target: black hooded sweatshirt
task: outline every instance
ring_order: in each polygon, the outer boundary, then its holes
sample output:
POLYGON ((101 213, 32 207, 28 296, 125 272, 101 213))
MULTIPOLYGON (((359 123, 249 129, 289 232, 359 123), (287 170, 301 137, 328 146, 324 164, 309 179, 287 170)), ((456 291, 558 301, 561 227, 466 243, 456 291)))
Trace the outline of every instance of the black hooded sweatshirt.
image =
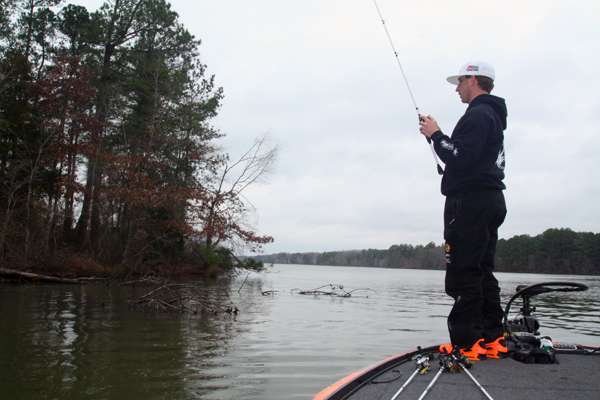
POLYGON ((471 101, 465 113, 458 122, 450 138, 439 130, 431 136, 436 153, 446 165, 441 184, 442 195, 449 196, 465 193, 489 190, 502 190, 506 188, 503 182, 504 176, 505 161, 503 141, 504 137, 503 132, 506 128, 507 108, 503 98, 483 93, 471 101))

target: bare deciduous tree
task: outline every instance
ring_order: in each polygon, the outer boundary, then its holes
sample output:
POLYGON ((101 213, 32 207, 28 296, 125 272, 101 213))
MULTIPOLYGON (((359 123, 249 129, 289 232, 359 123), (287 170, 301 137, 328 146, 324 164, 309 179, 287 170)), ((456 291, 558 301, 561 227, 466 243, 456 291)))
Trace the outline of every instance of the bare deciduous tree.
POLYGON ((222 167, 215 176, 215 184, 206 188, 206 200, 195 208, 195 213, 203 226, 201 234, 207 247, 214 247, 226 241, 231 244, 240 242, 254 250, 264 244, 272 242, 273 238, 269 236, 260 236, 255 233, 253 228, 247 225, 247 213, 251 207, 249 201, 243 197, 242 193, 250 186, 265 176, 271 169, 276 159, 277 147, 268 147, 266 138, 262 137, 256 140, 250 148, 236 161, 230 162, 228 158, 223 160, 222 167))

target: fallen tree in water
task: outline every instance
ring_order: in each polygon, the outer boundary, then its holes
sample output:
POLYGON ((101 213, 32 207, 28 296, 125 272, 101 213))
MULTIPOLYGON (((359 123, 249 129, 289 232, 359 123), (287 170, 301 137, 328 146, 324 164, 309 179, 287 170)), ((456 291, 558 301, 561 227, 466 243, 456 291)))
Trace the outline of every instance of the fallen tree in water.
POLYGON ((58 283, 63 284, 77 284, 97 280, 104 280, 104 278, 88 277, 72 278, 68 278, 46 275, 22 271, 0 267, 0 277, 2 277, 11 280, 15 280, 27 282, 58 283))
POLYGON ((219 314, 228 314, 237 315, 239 311, 238 307, 230 301, 228 293, 216 293, 196 284, 170 283, 165 283, 153 288, 143 295, 129 301, 130 305, 155 311, 166 312, 178 312, 196 314, 204 313, 219 314))
MULTIPOLYGON (((347 291, 342 284, 327 284, 314 289, 307 290, 297 289, 299 288, 292 289, 292 294, 296 293, 302 295, 313 295, 317 296, 322 295, 336 297, 352 297, 354 292, 360 292, 369 291, 373 292, 373 290, 368 288, 360 288, 347 291), (326 287, 330 290, 325 290, 326 287)), ((354 296, 357 297, 368 297, 368 295, 364 295, 362 296, 354 296)))

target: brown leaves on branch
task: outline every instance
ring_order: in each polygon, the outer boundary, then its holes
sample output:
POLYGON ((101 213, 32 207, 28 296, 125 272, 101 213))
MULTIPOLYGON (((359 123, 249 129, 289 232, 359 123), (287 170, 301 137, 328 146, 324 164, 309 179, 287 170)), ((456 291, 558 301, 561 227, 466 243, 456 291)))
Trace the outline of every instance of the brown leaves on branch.
POLYGON ((275 162, 277 151, 276 147, 268 148, 264 137, 259 139, 237 160, 231 163, 228 159, 223 160, 222 165, 217 175, 217 179, 206 187, 204 193, 204 201, 196 203, 192 208, 192 215, 196 221, 202 221, 203 226, 200 235, 205 241, 207 247, 217 246, 224 242, 240 242, 252 251, 257 251, 265 244, 273 242, 273 237, 266 235, 259 235, 250 227, 246 226, 246 218, 251 204, 244 200, 242 193, 251 185, 255 183, 269 172, 275 162))

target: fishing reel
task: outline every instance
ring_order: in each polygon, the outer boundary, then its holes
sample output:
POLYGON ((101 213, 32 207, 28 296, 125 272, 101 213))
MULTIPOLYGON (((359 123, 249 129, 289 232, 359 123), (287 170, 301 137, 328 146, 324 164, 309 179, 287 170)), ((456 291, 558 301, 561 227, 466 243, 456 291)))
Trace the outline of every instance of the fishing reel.
POLYGON ((457 347, 449 353, 439 352, 438 358, 441 371, 442 370, 449 373, 458 373, 462 371, 463 367, 467 369, 471 368, 472 364, 467 357, 461 354, 457 347))
POLYGON ((429 371, 430 367, 430 359, 429 355, 418 355, 415 359, 417 369, 421 375, 425 374, 429 371))
POLYGON ((520 285, 516 288, 516 292, 507 304, 504 313, 503 324, 509 352, 515 360, 527 363, 536 363, 547 364, 556 362, 556 356, 553 344, 551 338, 547 336, 541 337, 539 331, 540 326, 539 322, 534 314, 536 308, 531 305, 531 298, 543 293, 558 292, 584 291, 588 289, 586 285, 578 283, 568 282, 548 282, 531 285, 520 285), (522 298, 522 306, 518 316, 509 320, 508 317, 512 303, 518 298, 522 298))

